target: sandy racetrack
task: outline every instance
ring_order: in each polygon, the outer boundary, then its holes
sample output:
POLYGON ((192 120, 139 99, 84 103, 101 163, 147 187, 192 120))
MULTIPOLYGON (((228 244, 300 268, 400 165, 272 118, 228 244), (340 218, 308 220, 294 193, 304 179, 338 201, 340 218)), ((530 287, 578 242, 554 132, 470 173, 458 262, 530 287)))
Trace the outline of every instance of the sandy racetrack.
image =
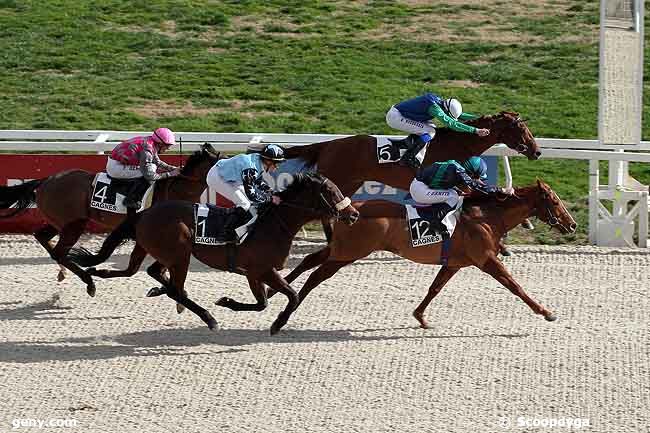
MULTIPOLYGON (((0 236, 0 369, 2 373, 0 431, 157 432, 484 432, 522 431, 519 422, 542 422, 549 419, 588 419, 589 425, 579 430, 594 432, 642 432, 650 426, 650 255, 644 252, 584 247, 518 247, 505 263, 529 294, 558 315, 558 322, 546 322, 488 276, 472 268, 459 272, 431 305, 426 316, 435 328, 421 331, 410 314, 423 297, 438 268, 412 264, 387 253, 377 254, 346 268, 314 291, 281 334, 271 338, 267 329, 287 300, 280 295, 272 299, 270 307, 263 313, 232 312, 213 305, 213 301, 224 295, 252 303, 245 277, 214 271, 194 262, 186 287, 195 301, 211 310, 221 328, 212 333, 192 313, 177 314, 171 299, 142 297, 154 282, 142 271, 131 279, 97 280, 97 297, 88 298, 83 283, 73 277, 57 284, 57 268, 31 236, 0 236), (13 420, 24 419, 75 419, 76 428, 12 428, 13 420)), ((320 245, 302 240, 296 244, 290 266, 320 245)), ((123 247, 110 263, 123 266, 128 249, 123 247)), ((97 248, 98 238, 84 238, 82 244, 97 248)), ((532 431, 575 431, 579 429, 556 427, 532 431)), ((300 288, 304 277, 293 285, 300 288)))

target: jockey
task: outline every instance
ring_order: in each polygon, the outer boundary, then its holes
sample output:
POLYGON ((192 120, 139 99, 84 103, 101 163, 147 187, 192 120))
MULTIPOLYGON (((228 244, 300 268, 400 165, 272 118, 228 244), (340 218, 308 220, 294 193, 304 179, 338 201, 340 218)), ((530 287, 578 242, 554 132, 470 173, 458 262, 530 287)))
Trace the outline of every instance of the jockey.
MULTIPOLYGON (((449 234, 442 220, 448 213, 456 207, 459 201, 459 195, 455 188, 464 186, 484 194, 493 194, 505 192, 500 188, 487 185, 480 181, 474 180, 459 162, 451 160, 444 162, 437 162, 420 172, 412 182, 410 186, 410 194, 417 203, 424 204, 432 204, 432 217, 430 221, 432 227, 438 230, 445 240, 449 238, 449 234)), ((481 162, 470 158, 473 162, 466 163, 471 167, 478 165, 478 173, 473 167, 471 173, 480 177, 481 162)))
POLYGON ((207 175, 207 185, 232 202, 246 223, 234 230, 239 240, 247 233, 248 228, 254 221, 257 215, 256 205, 269 202, 280 205, 280 197, 272 194, 272 190, 262 177, 263 172, 274 172, 277 168, 277 164, 285 160, 284 151, 279 145, 269 144, 259 153, 241 154, 217 162, 210 170, 207 175))
POLYGON ((468 175, 473 179, 478 180, 485 184, 487 183, 488 177, 487 170, 488 170, 486 162, 480 157, 476 156, 474 156, 462 161, 458 161, 460 165, 464 168, 468 175))
POLYGON ((474 119, 478 117, 468 113, 463 113, 461 103, 455 98, 444 99, 436 94, 426 93, 415 98, 403 101, 391 107, 386 115, 386 122, 391 127, 410 134, 406 140, 408 149, 401 159, 401 163, 416 168, 420 168, 416 156, 434 136, 436 128, 432 120, 436 119, 445 126, 456 131, 486 136, 490 133, 489 129, 479 129, 461 122, 474 119))
POLYGON ((121 179, 138 179, 132 187, 123 202, 125 207, 139 209, 141 197, 149 187, 151 183, 157 180, 180 175, 180 169, 161 160, 159 156, 176 143, 174 134, 169 128, 158 128, 149 136, 139 136, 124 141, 115 147, 108 159, 106 167, 107 174, 112 178, 121 179), (159 175, 158 170, 162 171, 159 175))

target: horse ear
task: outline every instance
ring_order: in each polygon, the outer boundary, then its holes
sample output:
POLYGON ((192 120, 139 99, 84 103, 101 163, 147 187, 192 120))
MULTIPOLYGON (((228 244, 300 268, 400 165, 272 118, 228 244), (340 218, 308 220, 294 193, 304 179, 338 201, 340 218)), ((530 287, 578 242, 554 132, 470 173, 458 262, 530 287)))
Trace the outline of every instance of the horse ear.
POLYGON ((543 189, 544 189, 544 185, 543 181, 539 178, 536 178, 536 181, 538 188, 543 189))

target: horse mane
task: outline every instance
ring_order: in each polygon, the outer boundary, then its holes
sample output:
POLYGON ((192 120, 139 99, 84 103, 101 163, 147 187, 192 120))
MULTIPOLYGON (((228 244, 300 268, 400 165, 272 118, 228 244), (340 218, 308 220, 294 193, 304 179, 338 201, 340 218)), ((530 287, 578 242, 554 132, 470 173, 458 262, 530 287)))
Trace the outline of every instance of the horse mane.
POLYGON ((301 172, 299 173, 293 174, 293 179, 284 190, 279 193, 281 197, 285 198, 286 197, 291 196, 299 192, 307 183, 311 183, 315 182, 322 183, 326 178, 326 177, 316 172, 301 172))
POLYGON ((324 146, 330 142, 320 142, 307 145, 299 146, 295 146, 285 149, 285 158, 290 159, 298 158, 304 161, 306 168, 311 168, 315 165, 322 150, 324 146))
POLYGON ((204 150, 199 150, 194 152, 189 156, 184 165, 181 171, 181 175, 189 175, 201 162, 205 160, 206 156, 209 157, 210 153, 204 150))

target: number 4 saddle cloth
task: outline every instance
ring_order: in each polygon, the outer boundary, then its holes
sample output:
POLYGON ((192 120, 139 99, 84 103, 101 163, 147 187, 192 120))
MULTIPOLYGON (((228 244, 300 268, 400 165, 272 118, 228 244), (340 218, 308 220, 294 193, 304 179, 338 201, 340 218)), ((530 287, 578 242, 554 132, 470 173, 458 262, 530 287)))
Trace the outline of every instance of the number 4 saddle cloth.
MULTIPOLYGON (((418 247, 437 243, 443 240, 441 234, 430 225, 429 219, 431 205, 418 205, 414 206, 406 203, 406 222, 409 228, 412 247, 418 247)), ((461 196, 455 208, 446 214, 442 221, 447 228, 450 235, 452 237, 462 208, 463 199, 461 196)))
MULTIPOLYGON (((121 179, 111 178, 106 172, 99 172, 95 177, 93 184, 93 191, 89 207, 109 212, 121 214, 127 214, 127 208, 123 205, 123 201, 134 183, 139 180, 135 179, 121 179)), ((155 184, 154 182, 147 190, 144 195, 141 208, 136 212, 139 212, 151 206, 153 195, 153 188, 155 184)))

